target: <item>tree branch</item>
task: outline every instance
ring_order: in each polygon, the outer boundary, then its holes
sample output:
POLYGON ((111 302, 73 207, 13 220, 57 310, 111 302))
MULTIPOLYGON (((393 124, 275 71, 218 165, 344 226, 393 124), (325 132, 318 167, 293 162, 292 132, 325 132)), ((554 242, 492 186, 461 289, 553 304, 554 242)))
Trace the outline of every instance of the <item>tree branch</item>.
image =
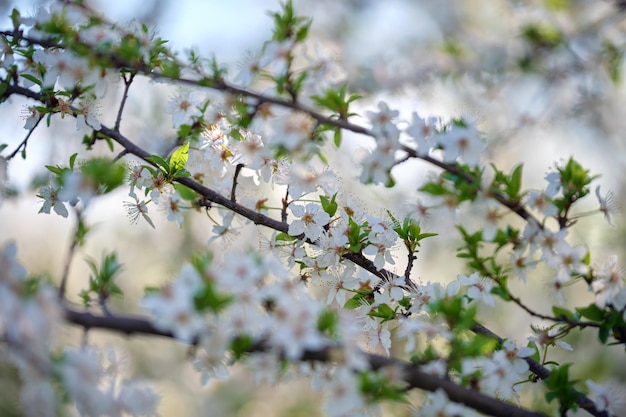
MULTIPOLYGON (((396 367, 402 370, 404 381, 412 388, 417 388, 429 391, 444 390, 451 401, 463 404, 480 412, 494 416, 531 417, 545 417, 545 415, 522 408, 502 401, 465 387, 460 386, 451 381, 443 379, 421 371, 417 365, 401 360, 365 353, 371 369, 376 370, 387 367, 396 367)), ((174 338, 171 332, 163 331, 155 328, 149 320, 138 316, 105 316, 97 315, 87 312, 81 312, 66 305, 65 310, 65 318, 69 322, 83 327, 87 330, 92 329, 104 329, 123 333, 129 335, 135 334, 161 336, 170 338, 174 338)), ((337 358, 337 347, 328 346, 314 350, 307 350, 300 359, 307 361, 331 362, 337 358)), ((259 352, 269 349, 263 341, 257 341, 249 352, 259 352)))

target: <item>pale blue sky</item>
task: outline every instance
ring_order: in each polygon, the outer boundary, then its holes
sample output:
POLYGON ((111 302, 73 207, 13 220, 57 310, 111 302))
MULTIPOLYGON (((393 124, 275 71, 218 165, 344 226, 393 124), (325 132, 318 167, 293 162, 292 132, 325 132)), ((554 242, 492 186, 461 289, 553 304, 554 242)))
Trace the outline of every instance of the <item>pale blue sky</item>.
MULTIPOLYGON (((170 41, 173 48, 180 51, 191 46, 197 47, 202 54, 210 56, 214 53, 223 63, 232 63, 237 61, 245 50, 258 48, 271 34, 271 19, 267 14, 267 10, 276 10, 281 3, 277 0, 199 0, 160 1, 156 0, 139 1, 135 0, 92 0, 91 4, 112 20, 121 23, 143 16, 142 8, 158 6, 165 9, 159 11, 160 19, 155 23, 159 36, 170 41)), ((49 2, 26 0, 8 2, 5 6, 0 1, 0 27, 5 28, 10 27, 9 13, 15 4, 24 15, 33 14, 38 4, 49 4, 49 2)))

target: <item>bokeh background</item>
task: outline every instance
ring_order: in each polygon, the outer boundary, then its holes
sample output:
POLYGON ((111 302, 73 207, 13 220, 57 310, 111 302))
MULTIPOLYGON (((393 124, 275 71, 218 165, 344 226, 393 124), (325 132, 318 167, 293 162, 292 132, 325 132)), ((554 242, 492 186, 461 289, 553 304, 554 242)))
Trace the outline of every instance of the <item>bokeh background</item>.
MULTIPOLYGON (((624 79, 625 12, 619 1, 551 0, 522 1, 488 0, 445 1, 425 0, 318 0, 314 2, 294 0, 296 12, 312 17, 311 48, 319 48, 339 62, 351 90, 366 96, 354 108, 362 114, 383 100, 408 120, 412 111, 445 117, 466 116, 477 121, 489 146, 483 157, 506 171, 523 161, 525 188, 539 189, 545 186, 544 175, 556 162, 573 156, 599 178, 603 192, 613 190, 619 202, 623 201, 626 160, 626 99, 624 79)), ((162 394, 161 416, 320 416, 319 398, 304 380, 281 386, 256 386, 243 369, 234 369, 234 379, 201 386, 199 375, 186 363, 187 349, 166 339, 130 337, 95 331, 88 336, 93 343, 110 344, 128 355, 129 372, 153 379, 162 394)), ((207 242, 211 227, 202 216, 185 223, 182 230, 155 214, 156 231, 145 224, 129 226, 123 207, 124 191, 98 198, 86 215, 95 228, 86 246, 80 250, 71 265, 69 294, 75 297, 86 285, 89 274, 85 256, 99 258, 105 251, 116 250, 125 266, 121 284, 126 297, 113 303, 117 311, 138 312, 136 305, 145 285, 158 285, 173 277, 188 256, 207 242)), ((247 50, 257 51, 271 35, 271 21, 266 12, 280 7, 277 0, 140 1, 92 0, 85 2, 120 24, 134 19, 147 23, 178 52, 194 46, 203 56, 213 56, 234 72, 247 50)), ((37 214, 41 205, 30 185, 47 175, 43 165, 65 163, 70 154, 81 150, 81 134, 71 120, 55 119, 50 129, 38 129, 29 142, 27 160, 14 159, 9 166, 7 182, 16 195, 5 197, 0 207, 0 246, 11 239, 17 242, 19 258, 31 273, 47 274, 52 280, 60 279, 73 223, 58 216, 37 214)), ((365 139, 347 134, 343 149, 330 156, 344 168, 340 173, 343 183, 377 215, 386 207, 401 213, 405 205, 417 201, 417 188, 433 168, 418 162, 406 163, 393 171, 399 185, 393 189, 358 185, 358 171, 350 156, 357 146, 371 146, 365 139)), ((125 134, 156 154, 166 148, 176 136, 164 106, 176 89, 142 80, 131 91, 130 102, 122 127, 125 134)), ((572 369, 580 379, 626 381, 623 351, 619 346, 598 349, 593 331, 573 335, 568 341, 577 348, 574 352, 555 352, 556 360, 576 363, 572 369)), ((441 235, 425 242, 415 273, 417 279, 447 283, 466 270, 453 254, 458 238, 449 220, 436 216, 426 221, 425 226, 441 235)), ((581 219, 570 235, 570 243, 588 245, 594 262, 601 262, 612 253, 624 261, 625 236, 623 219, 616 217, 614 229, 599 216, 581 219)), ((529 317, 514 308, 498 304, 497 310, 483 312, 488 325, 502 336, 524 343, 529 333, 529 317)), ((25 102, 16 97, 1 109, 0 139, 11 151, 26 135, 20 115, 25 102)), ((0 415, 19 416, 15 392, 19 388, 14 371, 0 367, 0 415)), ((535 309, 548 312, 551 300, 546 297, 547 271, 535 271, 526 287, 518 289, 535 309)), ((17 5, 24 15, 33 14, 39 3, 25 1, 0 3, 0 27, 8 29, 10 9, 17 5)), ((109 124, 115 117, 109 111, 120 98, 115 88, 101 105, 102 121, 109 124)), ((584 305, 592 300, 583 287, 574 287, 568 294, 568 305, 584 305)), ((59 337, 80 344, 82 333, 69 327, 59 337)), ((468 211, 460 216, 471 231, 474 219, 468 211)), ((579 211, 598 208, 592 195, 579 211)), ((404 415, 399 407, 389 406, 388 415, 404 415)), ((505 220, 521 225, 509 215, 505 220)), ((400 258, 396 270, 404 269, 400 258)))

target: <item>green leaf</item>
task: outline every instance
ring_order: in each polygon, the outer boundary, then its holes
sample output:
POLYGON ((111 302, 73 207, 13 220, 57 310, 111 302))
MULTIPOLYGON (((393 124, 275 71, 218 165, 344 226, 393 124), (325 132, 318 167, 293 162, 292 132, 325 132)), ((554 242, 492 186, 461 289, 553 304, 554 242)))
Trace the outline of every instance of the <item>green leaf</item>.
POLYGON ((65 170, 65 169, 58 166, 45 165, 46 170, 47 169, 54 174, 58 176, 61 176, 65 170))
POLYGON ((338 317, 336 312, 330 309, 324 309, 320 314, 317 321, 317 327, 320 332, 329 335, 332 337, 336 336, 337 331, 338 317))
POLYGON ((598 333, 598 337, 600 341, 602 344, 606 344, 611 330, 610 326, 609 326, 605 324, 600 327, 598 333))
POLYGON ((184 185, 176 183, 174 187, 179 194, 183 200, 192 201, 194 201, 198 195, 195 191, 191 189, 184 185))
POLYGON ((39 86, 43 85, 42 84, 42 80, 30 74, 22 73, 20 76, 30 81, 39 86))
POLYGON ((167 174, 169 174, 170 170, 170 164, 158 155, 152 155, 152 156, 145 158, 148 162, 150 162, 159 167, 167 174))
POLYGON ((593 321, 601 321, 605 318, 605 313, 603 309, 599 308, 596 304, 591 304, 586 307, 576 308, 576 310, 581 316, 593 321))
POLYGON ((78 155, 78 153, 74 153, 74 154, 70 156, 69 163, 69 167, 72 171, 74 168, 75 161, 78 155))
POLYGON ((545 395, 547 401, 550 402, 558 398, 560 412, 563 416, 569 410, 577 407, 576 402, 584 395, 573 387, 579 381, 570 379, 568 374, 571 364, 565 364, 552 370, 548 378, 542 380, 549 390, 545 395))
POLYGON ((362 293, 356 293, 354 296, 345 302, 343 308, 348 309, 355 309, 364 305, 364 304, 368 304, 367 301, 367 295, 362 293))
POLYGON ((297 237, 289 235, 289 234, 282 232, 281 232, 276 235, 275 240, 278 242, 282 241, 287 242, 292 242, 298 239, 297 238, 297 237))
POLYGON ((172 155, 170 159, 169 167, 170 169, 170 173, 176 173, 184 169, 188 160, 189 142, 187 142, 177 149, 172 155))
POLYGON ((98 190, 104 194, 112 191, 124 183, 126 173, 125 168, 122 164, 114 162, 106 158, 94 158, 85 162, 80 168, 82 174, 94 184, 98 185, 98 190))
POLYGON ((382 318, 383 322, 395 319, 396 314, 394 310, 386 304, 384 303, 377 307, 377 309, 368 313, 369 316, 382 318))
POLYGON ((230 349, 232 351, 235 360, 239 359, 247 353, 251 352, 254 346, 254 338, 248 335, 239 335, 231 342, 230 349))
POLYGON ((340 128, 337 128, 334 133, 333 142, 335 146, 335 147, 339 148, 342 140, 342 133, 340 128))
POLYGON ((114 281, 119 273, 122 269, 122 265, 117 261, 117 257, 115 251, 106 255, 101 262, 100 267, 97 265, 95 260, 91 258, 86 258, 86 261, 92 273, 89 279, 89 291, 94 292, 100 297, 108 298, 111 295, 121 295, 122 291, 121 290, 114 281))
POLYGON ((196 308, 199 312, 210 311, 218 313, 230 304, 233 300, 233 296, 219 293, 216 289, 214 284, 208 281, 204 281, 204 286, 194 295, 194 303, 196 308))
POLYGON ((324 196, 320 196, 320 201, 323 209, 330 217, 334 216, 338 208, 338 206, 336 202, 335 203, 336 193, 329 199, 328 197, 324 196))
POLYGON ((161 63, 161 69, 164 76, 170 78, 174 79, 178 79, 180 76, 180 67, 176 62, 167 60, 161 63))
POLYGON ((491 288, 491 294, 497 295, 498 296, 503 299, 503 300, 508 301, 511 299, 509 291, 505 288, 504 288, 500 286, 496 287, 491 288))
POLYGON ((433 182, 429 182, 420 187, 419 190, 420 191, 436 196, 438 196, 450 194, 450 191, 442 184, 433 182))
POLYGON ((574 313, 567 309, 561 307, 555 306, 553 306, 552 309, 553 314, 557 319, 562 320, 564 319, 570 321, 576 321, 576 316, 575 318, 574 313))
POLYGON ((523 165, 519 163, 514 169, 510 176, 510 177, 507 189, 507 194, 510 199, 514 200, 519 198, 519 193, 521 189, 522 173, 523 165))

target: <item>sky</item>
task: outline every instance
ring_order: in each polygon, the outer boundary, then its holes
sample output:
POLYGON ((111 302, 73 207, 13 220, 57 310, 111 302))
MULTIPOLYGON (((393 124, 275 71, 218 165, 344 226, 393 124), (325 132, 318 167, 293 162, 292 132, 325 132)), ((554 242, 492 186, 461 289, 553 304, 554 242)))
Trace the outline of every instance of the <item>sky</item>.
MULTIPOLYGON (((125 0, 91 0, 90 4, 112 20, 122 23, 137 18, 144 22, 146 17, 156 16, 156 25, 159 36, 170 41, 174 49, 181 51, 190 46, 198 47, 200 51, 209 54, 215 53, 222 62, 235 62, 241 55, 241 51, 257 47, 260 40, 266 39, 271 29, 271 20, 265 11, 276 9, 279 4, 279 0, 205 0, 201 1, 187 0, 172 1, 164 0, 131 1, 125 0)), ((4 29, 10 22, 7 16, 15 5, 26 14, 33 14, 38 5, 51 3, 29 0, 0 2, 0 24, 4 29)))

